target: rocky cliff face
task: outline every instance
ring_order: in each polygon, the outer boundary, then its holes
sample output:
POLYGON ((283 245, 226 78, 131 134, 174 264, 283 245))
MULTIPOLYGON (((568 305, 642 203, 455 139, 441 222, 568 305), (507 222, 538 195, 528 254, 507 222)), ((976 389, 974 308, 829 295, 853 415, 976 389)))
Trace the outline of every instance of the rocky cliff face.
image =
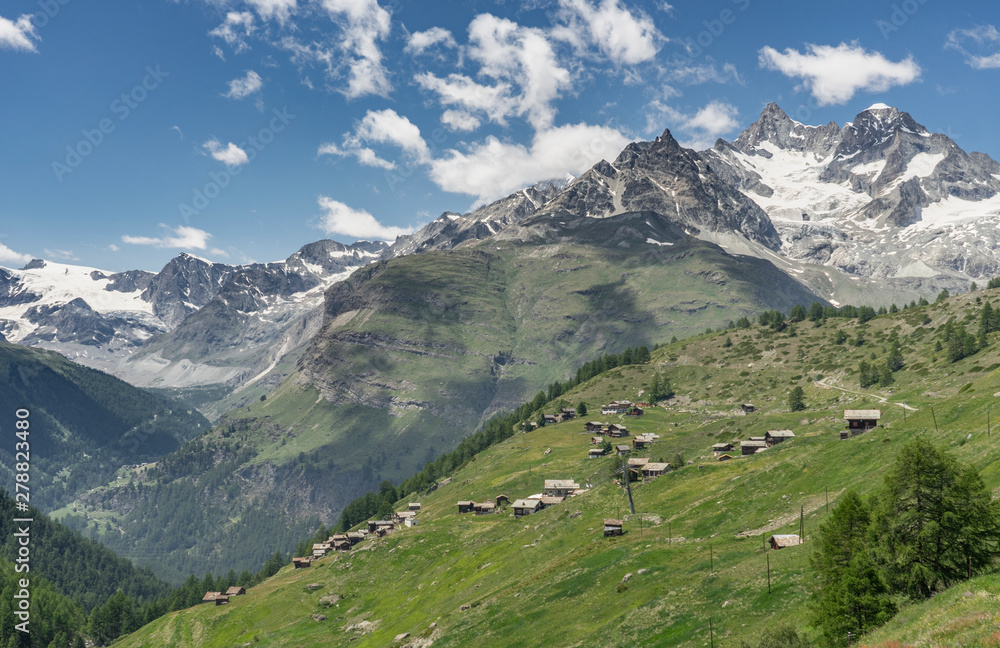
POLYGON ((1000 165, 983 153, 966 153, 944 134, 932 134, 907 113, 880 103, 870 107, 840 128, 834 122, 823 126, 807 126, 790 119, 776 104, 769 104, 755 123, 731 143, 721 141, 700 155, 727 183, 755 201, 771 218, 781 238, 781 254, 791 261, 829 266, 862 277, 899 280, 899 286, 916 285, 929 278, 962 283, 1000 273, 998 226, 1000 222, 1000 165))

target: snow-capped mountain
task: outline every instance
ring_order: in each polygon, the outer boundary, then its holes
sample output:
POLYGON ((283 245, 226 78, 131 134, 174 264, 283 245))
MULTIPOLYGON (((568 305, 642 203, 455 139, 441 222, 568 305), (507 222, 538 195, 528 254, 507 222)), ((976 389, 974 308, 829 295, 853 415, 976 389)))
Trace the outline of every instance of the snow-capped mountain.
POLYGON ((139 386, 187 386, 218 383, 245 384, 291 348, 290 343, 316 330, 308 324, 310 313, 322 307, 324 290, 360 267, 379 259, 387 247, 386 243, 357 242, 349 247, 326 239, 303 247, 283 262, 234 266, 210 262, 187 253, 176 256, 158 273, 139 271, 111 273, 92 268, 35 260, 18 270, 0 268, 0 333, 7 341, 55 350, 86 365, 106 370, 139 386))
POLYGON ((510 226, 519 223, 542 207, 565 187, 553 182, 546 182, 519 190, 513 194, 465 214, 446 212, 413 234, 398 237, 385 253, 387 259, 409 254, 441 249, 450 249, 468 241, 476 241, 496 234, 510 226))
POLYGON ((767 105, 758 121, 731 143, 719 140, 712 149, 700 153, 714 171, 757 203, 767 213, 781 237, 781 254, 791 260, 828 266, 862 277, 919 281, 930 277, 963 282, 1000 274, 1000 164, 981 152, 968 154, 946 135, 931 133, 908 114, 883 104, 875 104, 844 125, 807 126, 791 119, 775 104, 767 105))

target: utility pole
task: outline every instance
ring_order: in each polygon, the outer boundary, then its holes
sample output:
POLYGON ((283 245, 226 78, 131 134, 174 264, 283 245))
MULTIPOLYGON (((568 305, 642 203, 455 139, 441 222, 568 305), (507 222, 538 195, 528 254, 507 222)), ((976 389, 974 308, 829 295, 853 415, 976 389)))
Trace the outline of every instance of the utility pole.
POLYGON ((622 456, 623 477, 625 481, 628 498, 629 502, 630 512, 633 516, 635 513, 635 511, 633 499, 630 487, 630 479, 628 471, 624 454, 622 456))
POLYGON ((826 502, 826 512, 829 513, 829 500, 828 487, 825 488, 826 502))
POLYGON ((714 631, 712 623, 712 617, 709 617, 710 627, 710 648, 714 648, 714 631))
POLYGON ((800 540, 800 544, 804 542, 805 537, 804 530, 804 506, 800 504, 800 535, 799 533, 800 540))
POLYGON ((931 409, 932 415, 934 422, 935 427, 935 431, 938 432, 938 426, 936 420, 936 416, 933 407, 931 409))
POLYGON ((768 593, 771 594, 771 581, 770 577, 769 558, 769 552, 766 552, 767 564, 767 575, 768 589, 768 593))
POLYGON ((710 551, 710 573, 715 571, 714 570, 714 557, 713 550, 711 542, 709 545, 710 551))

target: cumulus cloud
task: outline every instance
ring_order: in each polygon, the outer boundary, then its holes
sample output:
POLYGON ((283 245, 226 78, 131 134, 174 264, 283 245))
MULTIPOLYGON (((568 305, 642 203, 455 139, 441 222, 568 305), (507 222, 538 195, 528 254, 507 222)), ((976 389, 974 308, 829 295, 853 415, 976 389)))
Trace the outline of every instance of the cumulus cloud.
POLYGON ((25 264, 32 260, 33 257, 31 255, 19 253, 13 250, 1 242, 0 243, 0 263, 25 264))
POLYGON ((392 145, 400 148, 416 162, 425 163, 429 161, 431 156, 430 151, 417 126, 406 117, 400 115, 390 108, 379 111, 368 111, 353 132, 345 134, 341 146, 331 142, 322 144, 318 150, 318 155, 355 156, 361 164, 387 169, 396 169, 396 164, 378 156, 367 144, 371 143, 392 145))
POLYGON ((275 18, 281 23, 285 23, 296 8, 297 0, 247 0, 247 4, 253 6, 261 17, 265 20, 275 18))
POLYGON ((231 99, 242 99, 260 91, 263 86, 263 82, 260 76, 253 70, 248 70, 245 76, 240 78, 234 79, 228 82, 229 90, 224 96, 231 99))
POLYGON ((455 73, 450 74, 447 78, 442 78, 428 72, 416 75, 415 80, 420 87, 436 93, 440 104, 446 107, 454 106, 460 108, 462 114, 471 117, 478 113, 501 125, 506 125, 506 118, 517 112, 518 100, 512 95, 512 86, 507 83, 499 83, 495 85, 484 85, 467 76, 455 73))
POLYGON ((329 14, 341 23, 342 31, 339 48, 352 59, 348 62, 348 85, 344 93, 350 99, 372 94, 386 97, 393 89, 388 73, 382 62, 382 53, 377 44, 389 35, 391 27, 391 14, 378 4, 377 0, 323 0, 322 4, 329 14))
POLYGON ((945 45, 948 48, 961 52, 965 58, 967 64, 976 69, 995 69, 1000 68, 1000 32, 992 25, 979 25, 969 29, 955 29, 948 34, 945 45), (979 53, 972 53, 968 48, 975 48, 979 53))
POLYGON ((415 228, 402 228, 383 225, 377 221, 373 215, 364 209, 355 209, 340 201, 321 195, 318 199, 318 203, 323 212, 319 226, 326 234, 338 234, 361 239, 392 241, 398 236, 412 233, 415 228))
POLYGON ((450 109, 443 112, 441 116, 441 121, 449 130, 466 132, 476 130, 480 125, 480 120, 471 114, 461 110, 452 110, 450 109))
POLYGON ((213 138, 202 145, 203 149, 210 154, 213 158, 230 166, 239 166, 248 163, 249 159, 247 153, 235 144, 230 142, 224 147, 219 140, 213 138))
POLYGON ((29 14, 23 14, 15 21, 0 16, 0 48, 6 48, 23 51, 38 52, 33 41, 40 40, 31 21, 33 17, 29 14))
POLYGON ((764 47, 759 52, 759 62, 762 67, 778 71, 790 77, 802 79, 802 87, 810 91, 820 105, 839 104, 848 102, 858 91, 883 92, 893 86, 909 84, 919 78, 921 70, 912 57, 896 62, 890 61, 878 52, 868 51, 856 43, 842 43, 837 46, 807 44, 805 54, 789 48, 782 53, 770 47, 764 47))
POLYGON ((578 175, 601 159, 612 159, 630 142, 629 138, 613 128, 583 124, 572 124, 536 132, 530 146, 504 142, 492 136, 465 151, 449 150, 447 155, 430 163, 430 177, 444 191, 474 195, 481 204, 509 194, 525 186, 546 180, 578 175))
MULTIPOLYGON (((223 23, 209 32, 210 36, 221 38, 238 53, 250 49, 246 39, 253 34, 256 28, 254 23, 255 19, 251 12, 228 12, 223 23)), ((222 58, 221 50, 216 47, 216 54, 222 58)))
MULTIPOLYGON (((178 226, 172 230, 161 222, 160 227, 169 232, 160 237, 154 237, 123 235, 121 239, 125 244, 142 245, 149 245, 159 248, 208 250, 208 241, 213 237, 209 232, 188 226, 178 226)), ((226 256, 221 250, 213 249, 209 252, 226 256)))
POLYGON ((493 79, 502 84, 513 84, 521 90, 514 98, 514 114, 525 117, 536 130, 551 127, 556 111, 552 104, 562 90, 569 89, 571 82, 570 72, 560 65, 551 44, 542 30, 522 26, 512 21, 487 14, 480 14, 469 24, 470 57, 480 64, 480 74, 493 79))
POLYGON ((701 150, 711 147, 719 137, 731 131, 739 126, 737 107, 720 101, 713 101, 697 111, 695 115, 685 119, 681 125, 682 130, 690 135, 688 139, 680 144, 686 147, 701 150))
POLYGON ((444 47, 453 48, 457 47, 457 43, 449 30, 439 27, 434 27, 424 31, 415 32, 410 35, 404 48, 404 52, 413 55, 419 55, 424 53, 428 49, 436 45, 440 45, 444 47))
POLYGON ((54 260, 75 261, 80 261, 79 257, 73 252, 69 250, 55 249, 43 248, 43 251, 45 258, 54 260))
POLYGON ((603 0, 597 5, 593 5, 587 0, 560 0, 559 4, 570 23, 569 27, 572 32, 588 34, 591 44, 595 44, 602 53, 615 63, 632 65, 651 60, 655 57, 664 38, 656 28, 651 18, 642 12, 633 13, 623 6, 620 0, 603 0))

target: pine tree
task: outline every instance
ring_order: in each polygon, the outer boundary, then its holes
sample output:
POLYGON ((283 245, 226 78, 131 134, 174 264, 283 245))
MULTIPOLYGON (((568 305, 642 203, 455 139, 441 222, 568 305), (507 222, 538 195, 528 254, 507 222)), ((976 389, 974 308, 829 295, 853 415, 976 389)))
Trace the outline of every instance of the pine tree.
POLYGON ((576 408, 576 412, 578 416, 582 417, 587 415, 588 410, 585 402, 581 401, 576 408))
POLYGON ((988 566, 1000 555, 1000 508, 974 468, 962 466, 951 455, 918 438, 903 447, 885 478, 884 484, 876 497, 868 539, 875 552, 876 563, 884 573, 889 586, 913 597, 924 598, 966 577, 967 560, 975 570, 988 566))
POLYGON ((793 412, 805 410, 804 397, 804 389, 800 386, 796 386, 789 392, 788 402, 789 410, 793 412))

